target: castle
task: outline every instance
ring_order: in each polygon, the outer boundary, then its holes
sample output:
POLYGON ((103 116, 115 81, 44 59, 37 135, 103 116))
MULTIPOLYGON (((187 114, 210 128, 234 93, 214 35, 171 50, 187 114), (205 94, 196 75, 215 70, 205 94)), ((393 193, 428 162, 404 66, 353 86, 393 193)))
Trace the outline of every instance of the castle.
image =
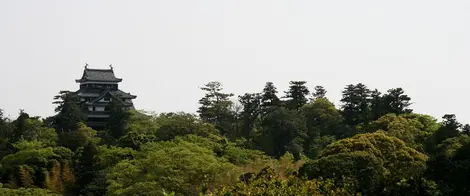
POLYGON ((80 84, 80 88, 76 93, 87 115, 87 126, 97 129, 106 127, 109 116, 109 103, 113 100, 118 100, 125 109, 134 109, 134 105, 132 100, 136 98, 137 96, 121 91, 118 87, 118 83, 122 82, 122 79, 115 76, 112 66, 110 64, 110 69, 91 69, 86 65, 81 78, 75 81, 80 84))

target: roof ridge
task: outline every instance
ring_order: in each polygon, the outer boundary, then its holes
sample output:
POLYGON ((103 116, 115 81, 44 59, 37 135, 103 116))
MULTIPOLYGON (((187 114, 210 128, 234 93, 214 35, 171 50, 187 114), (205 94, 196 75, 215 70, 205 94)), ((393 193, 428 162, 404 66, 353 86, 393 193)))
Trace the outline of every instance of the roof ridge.
POLYGON ((86 71, 113 71, 113 69, 95 69, 97 68, 93 69, 87 68, 86 71))

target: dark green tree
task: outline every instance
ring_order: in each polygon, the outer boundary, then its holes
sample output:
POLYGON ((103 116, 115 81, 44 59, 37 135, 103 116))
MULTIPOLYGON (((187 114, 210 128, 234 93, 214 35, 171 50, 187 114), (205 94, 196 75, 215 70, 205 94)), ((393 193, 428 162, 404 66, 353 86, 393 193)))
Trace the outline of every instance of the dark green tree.
POLYGON ((59 94, 54 97, 54 101, 53 103, 57 105, 54 111, 59 113, 54 117, 55 125, 56 130, 61 132, 75 130, 79 122, 85 122, 87 117, 82 108, 78 97, 75 93, 68 91, 60 91, 59 94))
POLYGON ((469 124, 465 124, 462 128, 462 132, 463 134, 470 135, 470 125, 469 124))
POLYGON ((371 120, 376 120, 387 113, 385 110, 384 101, 381 92, 380 92, 376 89, 374 89, 371 93, 370 105, 371 111, 371 120))
POLYGON ((110 100, 110 102, 108 106, 109 116, 108 123, 108 127, 109 133, 114 139, 118 139, 126 134, 126 130, 128 126, 130 118, 130 114, 129 112, 125 107, 124 103, 119 98, 115 98, 110 100))
POLYGON ((312 95, 313 95, 314 99, 323 98, 327 97, 326 96, 327 91, 326 90, 323 86, 315 86, 314 91, 312 95))
POLYGON ((26 130, 26 120, 30 118, 29 114, 25 113, 24 110, 20 110, 19 116, 18 116, 16 120, 13 121, 14 130, 13 134, 13 138, 10 139, 12 139, 11 142, 15 142, 18 141, 25 132, 26 130))
POLYGON ((306 86, 306 81, 291 81, 289 87, 288 91, 285 91, 286 95, 284 96, 287 98, 286 103, 286 105, 288 108, 297 110, 307 103, 309 99, 307 97, 310 92, 306 86))
POLYGON ((344 133, 342 133, 341 126, 343 120, 340 111, 336 108, 332 102, 325 98, 319 98, 314 101, 305 105, 301 110, 306 120, 309 131, 309 135, 314 136, 324 136, 328 135, 338 137, 336 138, 341 138, 344 133))
POLYGON ((462 125, 458 122, 455 115, 453 114, 447 114, 442 117, 444 119, 441 123, 441 127, 435 132, 434 137, 434 141, 436 145, 440 144, 443 141, 449 138, 455 137, 459 135, 462 125))
POLYGON ((461 135, 459 136, 453 137, 443 141, 440 145, 437 146, 436 155, 428 162, 428 175, 439 184, 439 186, 444 195, 470 195, 470 187, 467 185, 470 180, 470 137, 467 135, 461 135))
POLYGON ((358 83, 357 85, 349 84, 343 91, 343 96, 341 100, 342 104, 341 108, 342 110, 345 124, 349 125, 353 128, 356 128, 356 126, 361 124, 366 125, 369 123, 371 114, 370 109, 370 100, 371 92, 363 83, 358 83))
POLYGON ((10 142, 13 140, 14 128, 13 123, 8 119, 3 116, 3 110, 0 109, 0 160, 6 155, 12 153, 14 150, 11 146, 10 142))
POLYGON ((298 158, 303 151, 303 146, 304 142, 307 137, 307 130, 306 123, 303 116, 299 112, 292 110, 286 108, 280 107, 268 114, 262 123, 262 132, 259 138, 259 143, 262 150, 271 156, 278 157, 282 156, 286 152, 290 152, 298 158))
POLYGON ((302 107, 301 111, 306 120, 308 132, 308 138, 305 143, 305 152, 310 158, 314 158, 322 148, 326 147, 330 142, 335 140, 335 138, 342 138, 347 133, 344 133, 344 128, 342 124, 342 118, 341 114, 339 110, 335 108, 334 104, 326 98, 317 98, 312 102, 307 104, 302 107))
POLYGON ((383 102, 384 110, 388 113, 402 114, 407 113, 411 113, 412 111, 413 110, 408 107, 411 105, 411 99, 408 95, 404 94, 404 90, 401 88, 392 88, 394 89, 389 89, 386 94, 383 95, 383 102))
POLYGON ((277 95, 278 92, 277 89, 272 82, 267 82, 262 92, 261 97, 261 102, 262 116, 264 116, 268 114, 273 108, 281 106, 281 101, 277 95))
POLYGON ((203 121, 215 124, 218 129, 220 129, 223 134, 231 134, 233 123, 235 118, 233 113, 231 109, 233 102, 228 99, 234 95, 231 93, 223 93, 223 88, 220 82, 213 81, 208 83, 200 89, 206 92, 205 96, 199 100, 200 108, 199 106, 198 112, 200 117, 203 121))
POLYGON ((262 102, 262 98, 260 94, 258 93, 247 93, 242 96, 239 96, 239 102, 243 105, 243 109, 240 115, 242 122, 242 130, 241 136, 248 138, 255 127, 258 120, 262 112, 261 107, 262 102))

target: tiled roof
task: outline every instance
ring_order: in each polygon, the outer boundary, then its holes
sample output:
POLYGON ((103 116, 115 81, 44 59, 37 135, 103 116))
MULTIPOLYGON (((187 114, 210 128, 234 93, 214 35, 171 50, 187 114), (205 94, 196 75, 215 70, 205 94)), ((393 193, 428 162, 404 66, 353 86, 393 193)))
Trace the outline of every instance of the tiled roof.
POLYGON ((78 82, 92 81, 111 82, 119 82, 123 80, 115 77, 113 69, 91 69, 85 68, 81 79, 75 80, 78 82))
POLYGON ((138 96, 133 95, 129 93, 126 93, 120 90, 116 90, 118 91, 111 91, 110 93, 114 96, 116 96, 122 98, 130 99, 134 99, 138 96))
POLYGON ((98 102, 100 100, 107 94, 109 93, 113 97, 121 99, 134 99, 138 96, 132 95, 130 93, 126 93, 120 90, 111 91, 109 90, 104 90, 106 91, 102 91, 102 93, 94 99, 88 102, 88 104, 94 104, 98 102))

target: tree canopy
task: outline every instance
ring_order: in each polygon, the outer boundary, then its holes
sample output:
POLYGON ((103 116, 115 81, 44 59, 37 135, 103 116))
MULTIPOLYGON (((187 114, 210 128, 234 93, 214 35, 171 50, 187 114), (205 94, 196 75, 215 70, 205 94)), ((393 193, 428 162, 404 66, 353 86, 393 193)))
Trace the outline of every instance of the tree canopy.
POLYGON ((178 111, 161 113, 154 113, 123 107, 122 103, 113 99, 106 108, 109 115, 106 127, 96 128, 90 127, 84 107, 74 92, 62 91, 54 97, 56 115, 43 118, 29 114, 23 110, 13 119, 4 116, 0 108, 0 195, 166 195, 394 195, 469 195, 470 167, 470 125, 460 123, 455 114, 443 114, 442 119, 419 113, 412 109, 412 100, 403 88, 397 87, 383 92, 360 83, 347 85, 342 91, 342 96, 337 106, 327 95, 327 90, 321 85, 310 86, 307 81, 293 81, 288 83, 287 89, 278 90, 273 82, 267 82, 256 91, 240 93, 236 96, 225 89, 220 81, 210 81, 200 88, 204 95, 196 102, 200 105, 196 113, 178 111))

